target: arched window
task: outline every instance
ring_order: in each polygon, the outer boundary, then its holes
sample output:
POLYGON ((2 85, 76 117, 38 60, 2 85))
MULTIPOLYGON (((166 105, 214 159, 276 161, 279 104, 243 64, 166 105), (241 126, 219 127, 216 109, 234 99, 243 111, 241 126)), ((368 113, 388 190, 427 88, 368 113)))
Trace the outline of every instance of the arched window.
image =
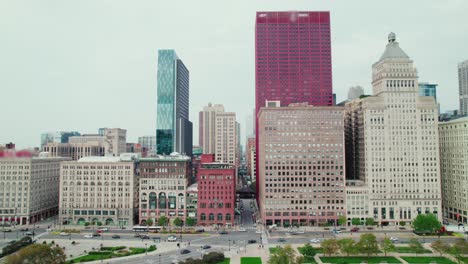
POLYGON ((222 221, 223 219, 223 215, 220 213, 218 213, 217 218, 218 221, 222 221))
POLYGON ((156 205, 157 199, 156 194, 155 192, 151 192, 149 195, 149 209, 156 209, 156 205))
POLYGON ((231 216, 228 212, 228 214, 226 214, 226 221, 230 221, 231 220, 231 216))
POLYGON ((202 221, 206 220, 206 214, 204 213, 202 213, 200 217, 200 218, 202 221))
POLYGON ((209 214, 209 219, 210 221, 214 221, 214 214, 212 213, 209 214))

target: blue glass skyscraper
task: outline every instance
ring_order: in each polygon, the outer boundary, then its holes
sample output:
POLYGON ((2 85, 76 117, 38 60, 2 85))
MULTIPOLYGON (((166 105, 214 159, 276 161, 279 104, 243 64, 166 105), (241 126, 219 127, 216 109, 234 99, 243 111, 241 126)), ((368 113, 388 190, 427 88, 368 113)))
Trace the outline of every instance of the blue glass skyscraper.
POLYGON ((436 84, 424 82, 419 82, 419 95, 422 96, 430 96, 434 97, 435 101, 437 102, 436 92, 437 88, 438 85, 436 84))
POLYGON ((159 50, 158 55, 157 86, 157 121, 156 134, 157 154, 169 154, 173 152, 177 152, 191 156, 192 152, 192 124, 189 120, 189 71, 178 57, 174 50, 159 50))

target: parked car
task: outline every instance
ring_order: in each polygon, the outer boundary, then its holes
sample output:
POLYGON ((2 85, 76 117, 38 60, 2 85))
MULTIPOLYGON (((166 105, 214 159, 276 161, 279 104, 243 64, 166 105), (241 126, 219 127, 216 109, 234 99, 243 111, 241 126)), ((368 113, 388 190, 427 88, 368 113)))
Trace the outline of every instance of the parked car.
POLYGON ((354 232, 358 232, 359 230, 360 229, 356 227, 354 228, 353 228, 349 231, 354 232))
POLYGON ((201 233, 205 232, 205 230, 203 229, 197 229, 196 232, 201 233))
POLYGON ((249 239, 248 242, 249 244, 253 244, 258 242, 257 241, 253 239, 249 239))
POLYGON ((35 235, 35 232, 26 232, 25 235, 27 236, 31 236, 35 235))
POLYGON ((187 254, 191 252, 191 251, 187 249, 183 249, 179 252, 182 254, 187 254))
POLYGON ((399 240, 398 239, 397 237, 396 237, 390 237, 390 240, 394 242, 399 240))
POLYGON ((335 232, 333 233, 337 234, 341 233, 341 231, 336 229, 333 229, 332 232, 335 232))
POLYGON ((200 247, 203 249, 209 249, 212 247, 209 245, 204 245, 200 247))
POLYGON ((176 242, 177 241, 177 237, 172 235, 168 237, 167 240, 169 242, 176 242))
POLYGON ((12 230, 10 229, 4 229, 3 232, 12 232, 12 230))
POLYGON ((224 230, 222 231, 220 231, 219 234, 224 235, 224 234, 228 234, 228 232, 224 230))
POLYGON ((29 229, 27 228, 21 228, 20 231, 29 231, 29 229))
POLYGON ((286 242, 286 239, 284 238, 278 238, 277 242, 286 242))
POLYGON ((107 228, 101 228, 99 229, 98 228, 98 232, 100 229, 100 231, 104 232, 108 232, 110 230, 107 228))
POLYGON ((63 236, 69 236, 69 233, 63 232, 62 232, 58 235, 63 236))
POLYGON ((320 240, 318 239, 312 239, 311 238, 310 243, 320 243, 320 240))
POLYGON ((88 235, 84 235, 84 238, 93 238, 93 235, 91 234, 86 234, 88 235))
POLYGON ((93 233, 93 237, 98 237, 102 235, 99 233, 93 233))
POLYGON ((140 235, 140 238, 143 239, 149 239, 151 238, 147 235, 140 235))
POLYGON ((113 235, 112 238, 114 239, 118 239, 121 237, 118 235, 113 235))

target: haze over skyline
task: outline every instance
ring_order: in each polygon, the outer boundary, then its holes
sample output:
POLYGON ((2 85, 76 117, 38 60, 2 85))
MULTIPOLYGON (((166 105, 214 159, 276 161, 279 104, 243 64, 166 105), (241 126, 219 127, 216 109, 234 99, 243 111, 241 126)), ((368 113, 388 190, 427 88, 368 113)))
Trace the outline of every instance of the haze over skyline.
POLYGON ((0 94, 3 108, 0 118, 0 145, 12 141, 20 148, 40 146, 40 133, 61 130, 72 130, 84 133, 96 133, 99 127, 119 127, 127 130, 127 142, 137 142, 138 136, 155 135, 156 123, 156 97, 157 49, 174 49, 190 71, 190 118, 194 126, 194 144, 198 143, 198 112, 210 102, 224 105, 227 112, 235 112, 242 127, 241 143, 245 144, 246 116, 253 112, 255 88, 254 47, 255 12, 260 11, 330 11, 332 44, 333 88, 338 102, 346 99, 349 87, 359 85, 363 87, 366 94, 371 94, 371 67, 381 56, 385 48, 388 33, 394 32, 401 47, 414 61, 420 81, 438 83, 438 97, 442 112, 458 108, 458 87, 457 64, 468 58, 468 37, 464 32, 468 31, 468 24, 464 22, 464 14, 468 8, 468 2, 460 0, 449 1, 392 1, 391 5, 380 1, 243 1, 140 1, 136 3, 121 1, 87 1, 73 2, 51 1, 1 1, 0 6, 0 94))

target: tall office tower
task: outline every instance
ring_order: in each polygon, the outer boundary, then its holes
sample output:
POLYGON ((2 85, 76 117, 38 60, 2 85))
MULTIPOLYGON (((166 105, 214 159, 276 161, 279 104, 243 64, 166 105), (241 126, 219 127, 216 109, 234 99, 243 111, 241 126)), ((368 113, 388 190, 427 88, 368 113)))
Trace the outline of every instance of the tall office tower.
POLYGON ((138 142, 141 146, 141 147, 145 149, 150 153, 156 154, 156 137, 154 136, 141 136, 143 137, 138 137, 138 142))
POLYGON ((115 128, 101 128, 98 130, 98 134, 105 137, 108 141, 110 145, 109 153, 111 153, 115 156, 119 156, 121 154, 126 152, 126 131, 125 129, 115 128))
POLYGON ((130 226, 134 224, 134 216, 138 207, 138 175, 136 174, 135 159, 136 156, 132 154, 124 154, 119 157, 84 157, 77 161, 62 162, 60 169, 60 223, 74 225, 85 225, 86 222, 102 222, 103 225, 112 226, 130 226))
POLYGON ((283 106, 287 106, 291 103, 307 102, 311 105, 328 106, 333 104, 332 89, 332 70, 330 24, 330 12, 294 12, 257 12, 256 17, 255 49, 256 85, 255 113, 257 149, 258 149, 258 119, 257 115, 261 107, 265 106, 266 100, 272 101, 279 100, 283 106))
POLYGON ((151 219, 155 224, 161 216, 167 216, 172 222, 177 216, 185 222, 186 218, 186 203, 187 199, 186 194, 189 183, 191 172, 190 164, 191 158, 177 153, 172 153, 171 155, 140 159, 140 178, 139 183, 140 197, 139 202, 140 206, 139 214, 140 224, 146 224, 147 219, 151 219))
POLYGON ((231 164, 216 162, 213 154, 203 154, 201 157, 201 164, 197 173, 198 193, 198 202, 197 215, 198 219, 197 224, 211 226, 216 225, 224 227, 230 227, 233 225, 235 218, 235 213, 236 183, 235 170, 231 164))
POLYGON ((189 72, 182 61, 178 57, 174 50, 159 50, 158 55, 157 84, 157 125, 156 132, 157 154, 168 154, 176 152, 190 156, 192 155, 192 124, 189 120, 189 72))
POLYGON ((462 116, 468 116, 468 60, 467 60, 458 64, 458 68, 459 90, 460 112, 461 117, 462 116))
POLYGON ((7 157, 3 157, 0 153, 0 171, 2 183, 2 187, 5 191, 0 193, 0 220, 2 224, 10 223, 14 223, 22 225, 32 224, 57 214, 59 203, 59 185, 60 163, 70 159, 55 157, 32 157, 25 152, 17 152, 11 151, 7 157))
POLYGON ((312 106, 307 103, 295 103, 285 107, 263 107, 259 113, 259 143, 258 154, 259 194, 259 204, 261 217, 267 225, 275 224, 279 226, 308 225, 336 224, 339 217, 344 216, 346 211, 345 207, 344 144, 344 108, 335 106, 312 106))
POLYGON ((73 131, 58 131, 56 132, 50 132, 42 133, 41 136, 41 147, 40 149, 42 150, 46 144, 51 143, 68 143, 69 141, 69 137, 74 136, 79 136, 80 134, 79 132, 73 131))
POLYGON ((352 86, 354 87, 350 87, 348 91, 348 95, 347 99, 351 101, 352 100, 359 98, 362 95, 364 95, 364 91, 362 87, 360 86, 352 86))
POLYGON ((199 112, 199 144, 202 149, 204 154, 214 154, 216 149, 215 143, 216 123, 216 113, 220 112, 224 112, 224 106, 220 104, 214 104, 209 103, 208 106, 205 106, 202 111, 199 112))
POLYGON ((215 160, 219 162, 228 163, 235 166, 236 161, 238 144, 237 146, 237 138, 236 115, 234 112, 224 112, 224 106, 218 104, 212 105, 211 102, 208 106, 203 108, 199 115, 200 132, 199 137, 204 154, 215 154, 215 160))
POLYGON ((399 46, 394 33, 390 33, 385 51, 379 60, 372 65, 373 75, 373 96, 357 99, 346 104, 346 129, 347 159, 349 178, 363 181, 370 189, 369 193, 370 213, 375 220, 383 225, 396 225, 400 222, 411 222, 419 213, 433 213, 441 220, 441 190, 439 161, 438 116, 437 105, 433 97, 420 97, 418 90, 418 76, 412 60, 408 56, 399 46))
POLYGON ((460 223, 468 223, 468 165, 468 116, 450 121, 439 123, 440 164, 441 169, 442 191, 443 197, 442 202, 444 218, 450 219, 460 223))

